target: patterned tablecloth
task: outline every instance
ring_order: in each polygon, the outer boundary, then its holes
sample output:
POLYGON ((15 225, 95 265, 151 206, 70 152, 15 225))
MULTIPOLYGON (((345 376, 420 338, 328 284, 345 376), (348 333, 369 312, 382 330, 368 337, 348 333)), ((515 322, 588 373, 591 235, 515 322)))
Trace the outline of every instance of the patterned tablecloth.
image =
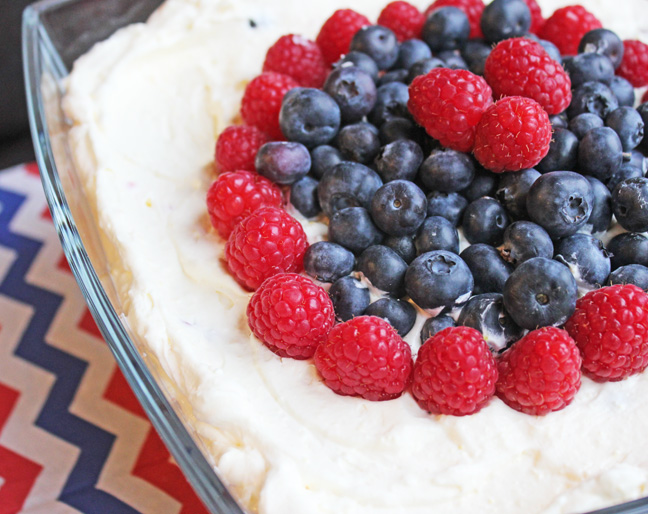
POLYGON ((35 165, 24 165, 0 172, 0 514, 108 513, 112 514, 157 513, 203 514, 207 512, 174 462, 131 391, 97 329, 68 266, 50 218, 35 165))

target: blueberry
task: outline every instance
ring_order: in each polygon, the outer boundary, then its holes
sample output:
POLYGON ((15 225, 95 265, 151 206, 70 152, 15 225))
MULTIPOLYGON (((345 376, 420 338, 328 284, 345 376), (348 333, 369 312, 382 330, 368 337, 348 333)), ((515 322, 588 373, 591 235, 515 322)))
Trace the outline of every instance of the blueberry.
POLYGON ((564 324, 574 311, 577 297, 577 283, 567 267, 559 262, 541 257, 536 257, 519 265, 506 282, 503 295, 505 307, 513 319, 520 327, 530 330, 546 326, 556 326, 564 324))
POLYGON ((397 296, 401 296, 403 288, 404 278, 408 265, 394 250, 382 245, 372 245, 363 251, 359 257, 356 268, 358 271, 362 272, 372 285, 383 292, 397 296))
POLYGON ((572 100, 567 110, 570 120, 580 114, 587 112, 595 114, 604 119, 608 114, 619 106, 617 98, 608 86, 599 82, 588 82, 575 89, 572 95, 572 100))
POLYGON ((624 52, 624 48, 622 40, 613 32, 607 29, 599 28, 587 32, 581 39, 578 49, 578 53, 591 52, 599 53, 608 57, 612 62, 614 69, 618 68, 622 60, 624 52))
POLYGON ((592 187, 593 201, 592 212, 587 223, 592 226, 592 233, 603 232, 607 231, 611 223, 612 215, 612 207, 611 194, 607 187, 600 181, 593 177, 586 177, 592 187))
POLYGON ((383 183, 377 173, 362 164, 343 161, 331 168, 321 179, 318 188, 318 195, 320 204, 326 215, 331 216, 335 211, 347 207, 358 206, 369 208, 371 200, 374 194, 383 183))
POLYGON ((624 78, 619 76, 614 76, 610 82, 609 87, 617 99, 619 106, 624 106, 633 107, 635 103, 635 93, 634 88, 630 82, 624 78))
POLYGON ((392 82, 379 87, 377 91, 377 98, 375 106, 368 116, 370 122, 379 128, 387 120, 394 117, 409 118, 410 116, 407 106, 409 98, 408 86, 398 82, 392 82))
POLYGON ((328 76, 323 87, 324 91, 336 102, 339 107, 342 122, 347 123, 359 121, 373 109, 377 99, 377 88, 370 75, 358 67, 354 66, 340 66, 332 71, 328 76))
MULTIPOLYGON (((648 123, 648 102, 645 102, 637 107, 637 111, 641 116, 645 127, 648 123)), ((648 137, 644 137, 640 144, 638 148, 644 155, 648 155, 648 137)))
POLYGON ((380 142, 377 128, 369 123, 365 122, 360 122, 344 126, 340 131, 337 140, 338 147, 346 160, 367 164, 372 162, 380 150, 380 142))
POLYGON ((487 196, 494 197, 497 185, 498 175, 487 170, 476 164, 475 167, 475 175, 469 186, 459 191, 461 195, 465 197, 470 202, 482 197, 487 196))
POLYGON ((405 285, 407 293, 410 297, 421 309, 434 310, 445 307, 453 307, 463 303, 469 299, 473 288, 473 278, 469 268, 459 256, 447 251, 440 250, 426 253, 419 256, 409 265, 405 278, 405 285))
POLYGON ((427 199, 422 190, 411 181, 403 180, 394 180, 380 187, 376 192, 371 202, 371 214, 376 225, 388 235, 400 236, 414 233, 422 224, 427 212, 427 199))
POLYGON ((644 123, 640 114, 634 108, 630 107, 622 106, 611 112, 605 119, 605 124, 616 132, 620 141, 624 152, 628 152, 637 147, 644 137, 644 123))
POLYGON ((554 258, 558 261, 568 266, 578 283, 580 281, 591 287, 598 288, 603 286, 609 275, 611 270, 611 264, 609 254, 600 240, 592 236, 585 234, 576 234, 562 239, 556 244, 556 254, 554 258))
POLYGON ((379 137, 382 145, 386 145, 400 139, 408 139, 417 142, 420 140, 422 134, 420 128, 411 120, 407 118, 393 117, 385 121, 379 128, 379 137))
POLYGON ((484 8, 480 22, 482 31, 486 40, 491 43, 495 43, 505 39, 523 36, 528 33, 531 23, 531 15, 529 9, 523 0, 495 0, 484 8))
POLYGON ((339 279, 332 284, 328 292, 332 302, 337 319, 341 321, 347 321, 355 317, 363 315, 370 302, 370 294, 368 288, 358 280, 350 276, 346 276, 339 279))
POLYGON ((560 52, 557 46, 551 42, 547 40, 542 39, 538 39, 537 43, 538 42, 544 49, 551 58, 560 64, 562 64, 563 60, 560 52))
POLYGON ((468 200, 458 193, 448 193, 433 191, 427 195, 428 205, 427 216, 442 216, 451 222, 454 226, 458 226, 462 218, 463 213, 468 205, 468 200))
POLYGON ((336 102, 327 94, 319 89, 307 88, 294 88, 284 95, 279 117, 279 122, 282 133, 290 141, 296 141, 310 148, 327 143, 333 139, 339 131, 341 118, 340 110, 336 102))
POLYGON ((561 128, 568 128, 568 119, 565 112, 548 116, 553 130, 554 129, 561 128))
POLYGON ((614 270, 622 266, 633 264, 640 264, 644 266, 648 266, 648 238, 640 233, 625 232, 616 236, 609 241, 607 245, 607 249, 611 256, 612 269, 614 270))
POLYGON ((486 293, 473 296, 462 309, 457 321, 457 325, 470 327, 480 331, 492 352, 500 353, 517 341, 522 337, 523 331, 513 320, 504 307, 502 294, 496 293, 486 293))
POLYGON ((255 166, 258 173, 263 176, 278 184, 285 185, 289 185, 299 180, 307 174, 311 166, 310 154, 305 146, 296 142, 270 142, 263 145, 259 150, 255 159, 255 166))
POLYGON ((503 206, 495 199, 488 197, 482 197, 470 203, 464 212, 462 220, 462 226, 465 238, 471 243, 483 243, 493 245, 497 245, 502 242, 504 232, 509 223, 509 218, 503 206))
POLYGON ((420 335, 421 344, 424 344, 429 339, 444 329, 454 327, 456 326, 455 320, 447 315, 439 315, 439 316, 428 318, 423 324, 420 335))
POLYGON ((314 148, 310 151, 311 157, 311 167, 310 171, 316 178, 321 179, 327 171, 337 164, 341 162, 343 159, 342 155, 338 149, 329 145, 321 145, 314 148))
POLYGON ((379 70, 375 61, 368 55, 362 52, 352 51, 343 56, 335 65, 335 68, 349 66, 354 66, 362 70, 370 76, 374 81, 378 81, 379 70))
POLYGON ((424 75, 428 73, 433 69, 447 67, 444 61, 436 57, 431 57, 433 58, 424 59, 416 63, 410 67, 407 80, 408 84, 412 82, 417 76, 424 75))
POLYGON ((470 25, 466 14, 460 8, 449 6, 451 7, 441 7, 433 10, 428 16, 423 26, 422 35, 423 39, 435 53, 444 50, 461 49, 468 39, 470 32, 470 25))
POLYGON ((481 39, 469 39, 466 43, 461 52, 463 58, 467 65, 469 70, 474 74, 482 76, 484 72, 485 63, 492 50, 492 46, 481 39))
POLYGON ((359 253, 373 245, 378 244, 382 241, 383 235, 380 231, 374 224, 368 211, 361 207, 348 207, 335 212, 331 217, 329 223, 329 239, 333 242, 337 243, 355 253, 359 253))
POLYGON ((569 171, 553 171, 540 176, 530 188, 527 197, 527 210, 532 221, 543 227, 552 238, 564 237, 576 233, 588 220, 592 212, 593 198, 591 185, 582 175, 569 171))
POLYGON ((412 262, 416 256, 416 248, 412 236, 408 235, 404 236, 388 236, 384 238, 382 244, 392 249, 408 264, 412 262))
POLYGON ((526 205, 526 201, 529 189, 541 174, 533 168, 522 170, 515 172, 504 173, 500 175, 499 181, 495 196, 513 218, 518 219, 527 218, 528 215, 526 205))
POLYGON ((648 169, 648 161, 639 150, 632 150, 630 153, 630 159, 627 163, 636 167, 641 170, 642 174, 645 176, 648 169))
POLYGON ((554 254, 554 245, 548 233, 540 226, 535 223, 528 221, 518 221, 511 224, 505 231, 502 245, 498 248, 503 259, 516 267, 528 260, 535 257, 540 257, 551 259, 554 254))
POLYGON ((628 162, 626 163, 624 162, 620 168, 607 180, 605 184, 611 193, 613 192, 617 185, 626 180, 633 178, 640 178, 644 176, 643 171, 634 165, 628 162))
POLYGON ((398 333, 401 337, 405 337, 410 331, 416 321, 417 314, 415 309, 411 304, 406 301, 392 298, 382 298, 370 304, 365 311, 365 315, 375 316, 387 320, 398 333))
POLYGON ((579 168, 582 173, 593 176, 604 182, 612 176, 618 169, 621 165, 623 160, 623 149, 622 144, 616 132, 607 126, 590 130, 581 140, 578 149, 578 156, 579 168))
POLYGON ((452 69, 459 69, 468 70, 468 65, 463 58, 459 50, 443 50, 437 53, 436 57, 442 60, 445 64, 447 68, 452 69))
POLYGON ((375 160, 375 167, 377 172, 385 183, 395 180, 413 180, 416 175, 424 157, 421 147, 413 141, 408 139, 399 139, 384 146, 379 152, 375 160))
POLYGON ((612 202, 614 214, 620 225, 627 230, 633 232, 644 232, 648 231, 648 178, 642 177, 628 179, 620 183, 614 190, 612 194, 612 202))
POLYGON ((575 134, 577 138, 582 139, 586 133, 593 129, 603 127, 604 125, 603 119, 599 116, 595 114, 587 112, 578 115, 571 119, 568 126, 569 130, 575 134))
POLYGON ((380 77, 377 82, 378 87, 388 83, 395 82, 406 83, 409 71, 405 69, 396 69, 387 72, 380 77))
POLYGON ((350 274, 354 270, 355 260, 353 253, 338 244, 326 241, 320 241, 309 246, 304 255, 304 270, 311 276, 322 282, 334 282, 339 279, 350 274))
POLYGON ((455 253, 459 253, 459 239, 458 232, 454 225, 444 217, 438 216, 432 216, 425 219, 418 232, 414 240, 418 255, 436 250, 446 250, 455 253))
POLYGON ((398 57, 399 51, 399 47, 397 39, 394 33, 388 28, 378 25, 362 27, 353 37, 350 46, 350 50, 362 52, 370 56, 376 63, 380 70, 386 70, 392 67, 395 63, 398 57))
POLYGON ((565 70, 569 74, 572 86, 575 89, 587 82, 594 81, 600 82, 609 85, 614 75, 614 68, 610 59, 606 55, 595 53, 583 53, 573 57, 565 62, 565 70))
POLYGON ((428 59, 432 57, 432 52, 427 44, 423 41, 419 39, 409 39, 400 44, 399 55, 395 67, 408 70, 417 62, 424 59, 428 59))
POLYGON ((607 285, 622 284, 633 284, 648 292, 648 267, 637 264, 632 265, 628 265, 620 267, 611 273, 608 279, 607 285))
POLYGON ((454 192, 459 191, 469 186, 475 175, 475 167, 472 160, 469 155, 455 150, 448 149, 435 151, 422 163, 419 172, 419 177, 424 186, 429 190, 445 192, 454 192))
POLYGON ((474 294, 480 294, 493 292, 498 293, 502 292, 506 281, 513 270, 513 266, 502 259, 497 249, 489 245, 479 243, 471 245, 461 252, 460 257, 466 262, 472 273, 474 280, 474 294))
POLYGON ((572 132, 564 128, 555 128, 548 153, 536 166, 537 170, 543 173, 560 170, 572 170, 576 169, 578 158, 578 154, 579 140, 572 132))
POLYGON ((321 211, 317 194, 318 181, 310 176, 306 176, 291 185, 290 196, 290 202, 305 218, 312 218, 318 215, 321 211))

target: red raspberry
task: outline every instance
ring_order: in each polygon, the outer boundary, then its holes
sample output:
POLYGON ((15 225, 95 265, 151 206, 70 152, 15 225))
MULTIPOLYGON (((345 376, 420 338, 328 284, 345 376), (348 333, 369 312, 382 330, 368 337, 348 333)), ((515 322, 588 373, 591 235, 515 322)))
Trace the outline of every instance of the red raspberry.
POLYGON ((531 99, 517 96, 503 98, 487 109, 477 127, 475 136, 474 155, 484 167, 496 173, 500 173, 504 171, 517 171, 535 166, 548 153, 552 135, 552 127, 547 113, 537 102, 531 99))
POLYGON ((246 171, 224 172, 211 185, 207 194, 207 207, 211 222, 214 227, 224 239, 227 239, 237 224, 261 207, 282 207, 282 196, 281 191, 276 185, 266 178, 256 173, 246 171))
POLYGON ((583 373, 597 381, 618 381, 644 370, 648 365, 648 294, 635 285, 614 285, 589 292, 577 301, 575 312, 564 326, 577 343, 583 358, 583 373))
POLYGON ((335 321, 333 304, 326 291, 307 278, 293 273, 282 273, 273 276, 264 281, 251 298, 247 308, 248 323, 255 336, 259 339, 272 351, 282 357, 289 357, 297 359, 304 359, 312 357, 318 345, 325 340, 335 321))
POLYGON ((579 5, 573 5, 558 9, 546 20, 539 34, 540 37, 551 42, 557 46, 562 55, 574 55, 578 53, 578 46, 583 36, 592 29, 602 28, 601 22, 592 14, 583 7, 579 5))
POLYGON ((283 136, 279 126, 279 113, 284 95, 289 90, 299 86, 297 82, 289 76, 273 72, 265 72, 253 79, 246 87, 241 103, 241 115, 246 123, 256 127, 265 132, 273 139, 282 139, 283 136))
POLYGON ((642 87, 648 85, 648 45, 638 40, 624 40, 623 44, 624 48, 624 52, 622 61, 616 73, 630 82, 635 87, 642 87))
POLYGON ((648 90, 646 90, 642 96, 640 103, 644 103, 648 102, 648 90))
POLYGON ((267 134, 252 126, 229 126, 219 136, 216 144, 215 159, 220 172, 242 170, 255 171, 255 158, 259 148, 264 144, 270 140, 267 134))
POLYGON ((426 18, 433 11, 438 8, 449 6, 456 7, 464 11, 468 18, 471 30, 469 37, 472 38, 483 38, 480 22, 483 11, 485 7, 483 0, 435 0, 426 10, 424 14, 426 18))
POLYGON ((298 35, 291 34, 283 36, 268 50, 263 66, 263 72, 277 72, 291 77, 303 87, 321 88, 329 72, 329 67, 324 60, 321 50, 315 42, 298 35))
POLYGON ((342 9, 334 12, 332 16, 324 23, 316 39, 316 41, 322 52, 324 59, 329 65, 334 63, 343 55, 349 52, 350 43, 353 37, 358 30, 364 26, 370 25, 370 21, 365 16, 350 9, 342 9))
POLYGON ((464 152, 471 151, 474 143, 476 127, 484 112, 492 103, 492 91, 484 79, 465 70, 454 70, 446 68, 435 68, 427 74, 416 77, 409 87, 409 96, 408 107, 416 122, 424 127, 430 136, 440 141, 443 146, 464 152))
POLYGON ((530 11, 531 15, 531 25, 529 31, 534 34, 539 34, 545 22, 541 9, 536 0, 524 0, 528 7, 530 11))
POLYGON ((566 331, 553 327, 545 327, 533 331, 517 342, 500 357, 498 365, 499 377, 497 384, 497 394, 507 405, 516 410, 531 415, 543 415, 562 409, 571 403, 581 385, 581 356, 575 343, 566 331))
POLYGON ((479 411, 494 394, 498 375, 496 362, 480 332, 470 327, 452 327, 443 330, 427 340, 420 349, 414 367, 412 390, 414 397, 422 408, 434 414, 446 414, 460 416, 472 414, 479 411))
POLYGON ((546 52, 541 45, 527 38, 512 38, 499 42, 488 57, 485 64, 484 76, 491 87, 495 98, 499 98, 503 96, 522 96, 534 99, 550 114, 558 114, 562 112, 569 106, 572 96, 570 78, 561 65, 551 58, 546 52))
POLYGON ((282 272, 294 272, 301 271, 303 264, 303 256, 308 246, 307 237, 300 223, 283 210, 275 207, 265 207, 258 210, 239 223, 231 234, 225 248, 225 257, 230 271, 241 285, 251 290, 258 288, 265 279, 282 272))
POLYGON ((314 358, 314 362, 326 385, 339 395, 358 396, 368 400, 377 401, 387 400, 399 397, 409 384, 412 367, 411 348, 385 320, 372 316, 361 316, 336 325, 330 332, 326 341, 317 347, 314 358))
POLYGON ((421 38, 421 33, 423 25, 425 21, 425 16, 420 12, 418 8, 407 2, 398 0, 387 4, 378 17, 377 24, 391 29, 395 34, 399 42, 415 38, 421 38))

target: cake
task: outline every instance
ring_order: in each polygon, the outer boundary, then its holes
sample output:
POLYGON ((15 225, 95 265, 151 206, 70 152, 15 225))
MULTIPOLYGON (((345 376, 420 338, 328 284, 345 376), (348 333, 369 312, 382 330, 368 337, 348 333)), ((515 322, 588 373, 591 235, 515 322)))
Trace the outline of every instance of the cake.
MULTIPOLYGON (((542 418, 513 411, 496 398, 483 410, 469 417, 433 416, 423 411, 409 394, 384 403, 334 395, 321 381, 312 362, 278 358, 249 333, 245 312, 250 296, 228 273, 222 258, 224 243, 211 228, 205 206, 205 193, 213 180, 214 141, 224 128, 239 121, 239 105, 246 83, 260 72, 266 50, 282 35, 296 32, 314 40, 323 21, 337 8, 350 7, 375 20, 383 5, 369 0, 347 0, 306 4, 296 1, 167 0, 146 23, 124 28, 79 59, 67 81, 64 109, 71 122, 68 141, 85 190, 97 220, 125 319, 156 359, 174 397, 211 462, 240 502, 253 513, 319 513, 542 512, 551 513, 585 511, 646 496, 648 484, 648 450, 644 435, 648 422, 644 399, 648 392, 648 373, 640 374, 618 383, 598 384, 584 377, 581 389, 570 407, 542 418)), ((648 17, 642 16, 643 0, 605 1, 588 0, 580 2, 623 38, 648 36, 648 17)), ((325 237, 325 224, 300 218, 311 244, 325 237)), ((419 346, 420 321, 406 338, 415 353, 419 346)), ((548 0, 541 3, 546 15, 567 2, 548 0)))

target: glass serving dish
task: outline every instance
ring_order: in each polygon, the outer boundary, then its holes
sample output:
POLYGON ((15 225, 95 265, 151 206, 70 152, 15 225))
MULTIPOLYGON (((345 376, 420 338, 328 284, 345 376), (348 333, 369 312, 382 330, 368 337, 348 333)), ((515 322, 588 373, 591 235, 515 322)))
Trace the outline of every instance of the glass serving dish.
MULTIPOLYGON (((62 80, 67 76, 75 59, 122 27, 132 23, 145 21, 163 0, 44 0, 26 8, 23 19, 23 54, 29 116, 37 159, 48 204, 67 259, 95 320, 126 378, 150 419, 189 481, 208 509, 215 514, 245 514, 210 464, 173 395, 151 355, 141 351, 142 345, 122 317, 118 299, 111 281, 106 258, 100 242, 99 231, 81 187, 67 144, 67 122, 61 109, 61 101, 65 92, 62 80)), ((633 514, 648 513, 648 497, 597 511, 596 514, 633 514)))

